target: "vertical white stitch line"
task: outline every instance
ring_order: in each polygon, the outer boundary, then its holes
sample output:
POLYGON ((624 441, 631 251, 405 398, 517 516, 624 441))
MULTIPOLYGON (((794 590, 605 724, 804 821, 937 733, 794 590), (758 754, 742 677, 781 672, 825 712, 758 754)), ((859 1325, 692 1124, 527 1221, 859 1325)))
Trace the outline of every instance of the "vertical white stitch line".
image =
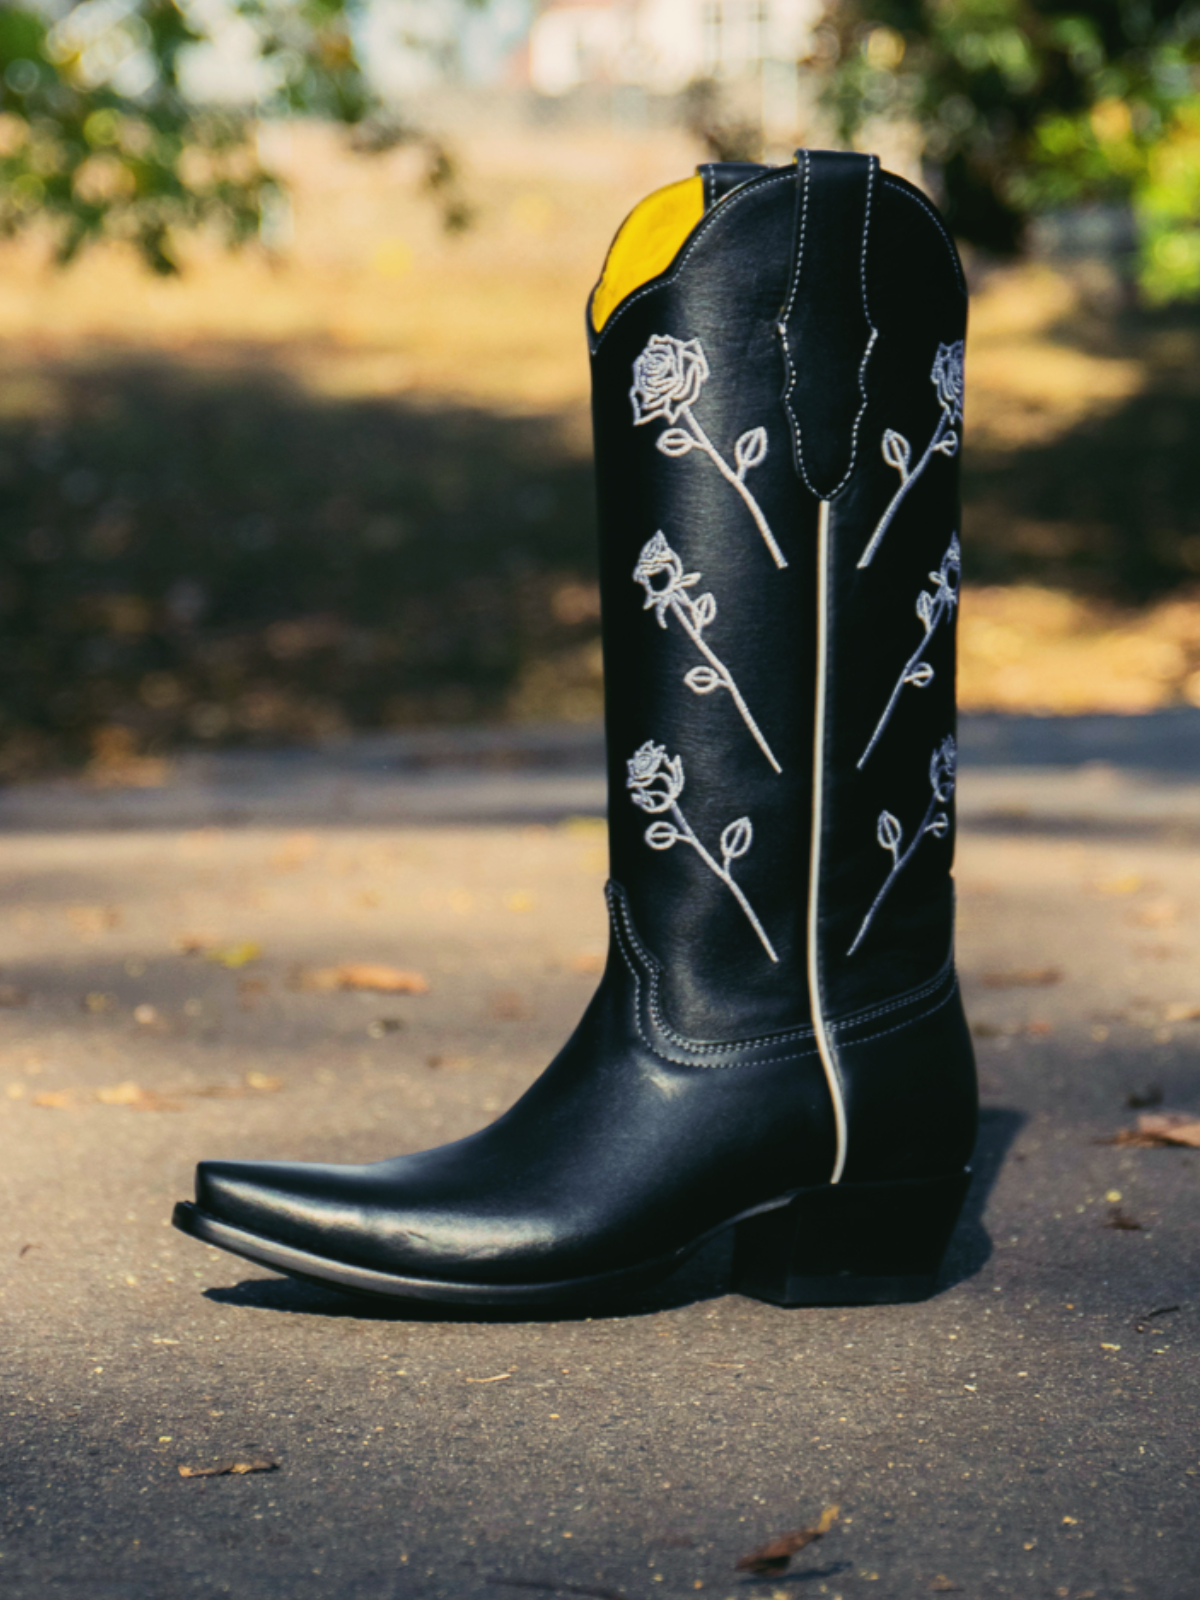
POLYGON ((830 1183, 838 1184, 845 1167, 847 1152, 847 1132, 845 1108, 831 1044, 823 1012, 818 956, 819 902, 824 775, 825 715, 828 676, 829 501, 820 502, 818 528, 818 603, 816 700, 814 730, 813 793, 809 888, 807 958, 809 995, 815 1035, 833 1106, 837 1141, 835 1161, 830 1183))

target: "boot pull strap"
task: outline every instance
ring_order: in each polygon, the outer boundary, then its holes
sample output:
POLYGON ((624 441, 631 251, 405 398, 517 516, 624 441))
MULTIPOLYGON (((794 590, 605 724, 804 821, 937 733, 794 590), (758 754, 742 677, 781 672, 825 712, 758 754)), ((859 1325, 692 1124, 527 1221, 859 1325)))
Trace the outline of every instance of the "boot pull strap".
POLYGON ((866 260, 870 211, 879 160, 873 155, 801 150, 797 152, 797 204, 791 285, 778 326, 787 368, 783 402, 791 427, 796 471, 809 489, 823 501, 833 499, 847 483, 855 464, 859 429, 866 404, 866 367, 877 337, 866 299, 866 260))
POLYGON ((703 184, 706 213, 712 210, 717 203, 736 188, 769 170, 764 164, 746 161, 706 162, 695 169, 703 184))

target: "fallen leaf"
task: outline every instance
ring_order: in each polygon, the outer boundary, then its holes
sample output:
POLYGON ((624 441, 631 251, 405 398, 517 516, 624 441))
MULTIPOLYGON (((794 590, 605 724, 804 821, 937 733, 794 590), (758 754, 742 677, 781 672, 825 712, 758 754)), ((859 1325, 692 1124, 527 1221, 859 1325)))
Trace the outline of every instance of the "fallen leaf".
POLYGON ((390 993, 421 994, 428 992, 430 985, 425 977, 417 972, 374 963, 344 963, 333 967, 302 970, 297 974, 298 987, 306 990, 319 991, 351 990, 390 993))
POLYGON ((598 952, 580 952, 570 958, 568 965, 570 970, 576 974, 588 976, 601 974, 605 966, 605 956, 598 952))
POLYGON ((467 1377, 465 1381, 469 1383, 484 1384, 489 1384, 511 1378, 512 1374, 508 1371, 488 1377, 484 1378, 467 1377))
POLYGON ((1131 916, 1129 920, 1136 926, 1151 927, 1165 926, 1176 921, 1179 915, 1179 905, 1174 901, 1166 898, 1150 902, 1131 916))
POLYGON ((1137 1117, 1137 1132, 1163 1144, 1200 1148, 1200 1119, 1190 1114, 1166 1112, 1144 1112, 1137 1117))
POLYGON ((281 1077, 265 1074, 260 1071, 252 1070, 245 1073, 245 1080, 248 1087, 259 1092, 274 1092, 280 1090, 284 1085, 285 1080, 281 1077))
POLYGON ((184 1109, 179 1101, 161 1096, 156 1091, 145 1090, 134 1081, 126 1081, 116 1085, 103 1087, 96 1090, 95 1099, 102 1104, 120 1106, 142 1111, 176 1111, 184 1109))
POLYGON ((1054 1033, 1054 1023, 1042 1020, 1036 1020, 1028 1023, 1025 1030, 1028 1035, 1035 1036, 1046 1036, 1054 1033))
POLYGON ((180 953, 186 955, 194 955, 202 953, 216 942, 208 935, 187 932, 183 932, 174 936, 172 940, 172 947, 180 953))
POLYGON ((983 974, 980 981, 986 988, 1003 989, 1019 987, 1044 987, 1056 984, 1063 980, 1063 972, 1057 967, 1016 969, 1009 971, 997 971, 983 974))
POLYGON ((67 909, 68 918, 78 931, 85 936, 91 936, 116 926, 121 922, 120 913, 115 909, 96 906, 74 906, 67 909))
POLYGON ((978 1020, 971 1023, 970 1031, 978 1038, 993 1038, 1003 1036, 1004 1030, 1001 1026, 985 1020, 978 1020))
POLYGON ((70 1091, 44 1091, 32 1096, 31 1104, 38 1107, 50 1109, 61 1109, 69 1107, 72 1103, 72 1097, 70 1091))
POLYGON ((183 1465, 178 1466, 179 1476, 186 1478, 211 1477, 225 1475, 244 1475, 277 1470, 280 1464, 277 1460, 266 1458, 228 1461, 211 1467, 195 1467, 183 1465))
POLYGON ((102 1014, 112 1011, 116 1006, 116 997, 111 994, 96 991, 86 993, 81 1003, 83 1009, 94 1014, 102 1014))
POLYGON ((1169 1023, 1175 1023, 1189 1021, 1200 1021, 1200 1004, 1189 1002, 1177 1002, 1168 1004, 1165 1010, 1164 1020, 1169 1023))
POLYGON ((470 1070, 475 1065, 474 1058, 467 1056, 444 1055, 435 1053, 430 1055, 426 1059, 426 1065, 431 1070, 438 1070, 461 1071, 470 1070))
POLYGON ((1180 1305, 1175 1304, 1156 1308, 1145 1314, 1134 1325, 1136 1332, 1145 1332, 1152 1321, 1160 1317, 1176 1313, 1181 1309, 1180 1305))
POLYGON ((15 1008, 23 1006, 28 1002, 29 996, 28 992, 13 984, 3 983, 0 987, 0 1007, 7 1008, 15 1008))
POLYGON ((962 1587, 946 1576, 939 1574, 929 1584, 930 1591, 939 1593, 962 1592, 962 1587))
POLYGON ((792 1556, 825 1535, 837 1519, 839 1511, 837 1505, 825 1508, 816 1527, 797 1530, 778 1537, 759 1549, 739 1559, 735 1570, 750 1572, 758 1576, 779 1575, 786 1571, 792 1556))
POLYGON ((260 944, 253 941, 243 941, 232 945, 207 949, 203 952, 207 959, 230 970, 236 970, 260 959, 262 952, 260 944))
POLYGON ((269 866, 276 872, 282 873, 297 870, 309 861, 317 849, 317 839, 312 833, 298 833, 287 837, 281 846, 269 859, 269 866))
POLYGON ((391 1017, 373 1019, 368 1025, 366 1030, 369 1037, 374 1038, 381 1038, 401 1031, 405 1026, 403 1019, 391 1017))
POLYGON ((1118 1206, 1114 1206, 1110 1212, 1108 1220, 1103 1226, 1118 1231, 1142 1231, 1142 1224, 1126 1213, 1118 1206))
POLYGON ((532 1014, 523 997, 515 991, 497 991, 489 996, 489 1011, 492 1017, 501 1020, 524 1020, 529 1018, 532 1014))

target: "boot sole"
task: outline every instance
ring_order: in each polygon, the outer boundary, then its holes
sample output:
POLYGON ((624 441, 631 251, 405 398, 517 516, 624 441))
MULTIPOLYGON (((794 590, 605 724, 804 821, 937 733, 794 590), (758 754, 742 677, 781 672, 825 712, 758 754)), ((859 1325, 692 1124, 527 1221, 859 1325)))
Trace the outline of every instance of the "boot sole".
POLYGON ((934 1292, 940 1267, 970 1182, 970 1169, 948 1177, 873 1184, 838 1184, 802 1190, 726 1221, 677 1250, 635 1266, 580 1278, 531 1284, 488 1284, 401 1276, 325 1257, 223 1222, 187 1201, 175 1205, 172 1225, 189 1236, 290 1276, 353 1294, 463 1306, 530 1308, 568 1307, 615 1299, 660 1284, 712 1239, 731 1228, 735 1230, 733 1265, 728 1290, 783 1307, 895 1303, 925 1299, 934 1292))

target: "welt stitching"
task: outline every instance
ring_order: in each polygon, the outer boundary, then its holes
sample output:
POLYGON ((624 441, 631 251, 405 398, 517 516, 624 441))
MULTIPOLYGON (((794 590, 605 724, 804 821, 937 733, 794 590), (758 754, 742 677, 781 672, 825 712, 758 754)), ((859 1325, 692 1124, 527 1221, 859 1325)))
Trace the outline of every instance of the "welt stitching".
POLYGON ((941 219, 930 203, 920 196, 892 181, 885 178, 883 184, 898 194, 921 207, 935 224, 941 234, 950 254, 956 277, 961 291, 966 294, 966 285, 958 255, 952 240, 941 219))
MULTIPOLYGON (((635 988, 635 1023, 639 1036, 647 1049, 662 1059, 678 1065, 728 1068, 724 1063, 683 1058, 671 1055, 661 1050, 648 1039, 641 1025, 640 1012, 641 985, 638 971, 625 946, 625 937, 629 939, 636 953, 644 955, 630 925, 620 926, 626 922, 626 912, 623 903, 616 901, 620 916, 612 920, 618 948, 633 979, 635 988)), ((646 964, 650 974, 650 991, 649 1006, 655 1025, 682 1047, 694 1049, 698 1057, 730 1053, 746 1045, 726 1044, 714 1046, 695 1046, 662 1024, 656 1009, 654 994, 657 974, 654 966, 648 958, 646 964)), ((816 1053, 814 1048, 732 1065, 765 1065, 800 1059, 816 1053)), ((801 1035, 781 1035, 779 1043, 801 1035)))
POLYGON ((728 196, 719 208, 715 208, 698 224, 695 235, 678 260, 664 277, 660 277, 632 293, 612 314, 601 331, 594 336, 593 353, 599 349, 611 330, 630 307, 642 297, 673 282, 685 265, 690 256, 718 219, 725 220, 733 207, 757 192, 775 183, 795 181, 792 172, 788 170, 775 177, 753 181, 728 196))
POLYGON ((727 1054, 767 1043, 783 1043, 815 1037, 813 1028, 802 1028, 762 1038, 715 1043, 697 1043, 678 1033, 665 1021, 659 1008, 658 993, 659 967, 641 944, 629 918, 627 908, 622 900, 618 906, 625 934, 630 944, 645 964, 649 975, 648 1007, 656 1027, 674 1043, 702 1054, 727 1054))

